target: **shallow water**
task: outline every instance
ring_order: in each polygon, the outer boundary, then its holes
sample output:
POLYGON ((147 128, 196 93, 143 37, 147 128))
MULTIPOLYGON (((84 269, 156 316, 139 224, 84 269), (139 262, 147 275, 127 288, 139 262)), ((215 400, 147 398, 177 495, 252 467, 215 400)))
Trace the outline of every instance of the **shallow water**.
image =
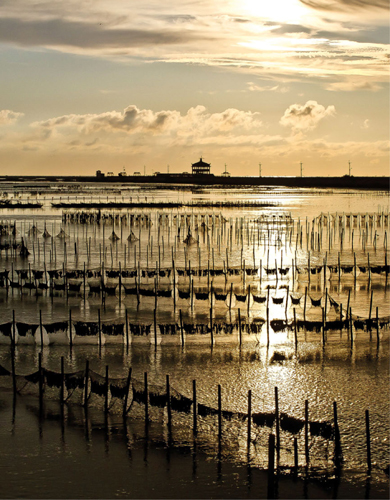
MULTIPOLYGON (((85 192, 77 191, 77 198, 112 199, 167 200, 256 200, 274 202, 274 208, 149 210, 153 226, 130 226, 128 217, 122 224, 88 225, 61 223, 61 211, 50 207, 51 195, 45 192, 36 196, 46 203, 41 211, 2 211, 3 222, 16 222, 17 238, 23 237, 31 253, 27 260, 1 252, 0 269, 48 269, 90 269, 147 268, 172 269, 172 257, 177 268, 206 268, 242 267, 262 269, 254 276, 214 277, 213 288, 222 292, 233 288, 236 294, 247 292, 264 295, 270 285, 269 319, 293 319, 293 306, 285 301, 288 292, 323 300, 327 294, 345 309, 349 303, 353 316, 370 317, 389 317, 389 285, 385 274, 311 275, 307 273, 267 276, 264 268, 301 266, 313 266, 320 265, 354 264, 383 266, 386 260, 388 223, 382 220, 370 226, 344 226, 343 246, 338 226, 323 226, 320 245, 306 236, 306 230, 321 213, 388 213, 388 195, 373 193, 273 189, 269 190, 250 189, 178 191, 121 187, 115 192, 86 185, 85 192), (210 231, 192 230, 200 244, 189 248, 182 243, 189 226, 178 226, 172 216, 179 213, 204 214, 210 231), (292 216, 294 231, 280 223, 258 225, 258 216, 292 216), (62 226, 69 237, 63 240, 27 236, 33 225, 56 236, 62 226), (133 244, 126 240, 131 228, 141 240, 133 244), (113 245, 108 239, 113 230, 122 238, 113 245), (228 221, 224 226, 212 218, 221 213, 228 221), (166 225, 158 225, 158 215, 169 214, 166 225), (297 243, 298 228, 303 226, 302 243, 297 243), (282 305, 274 304, 272 297, 284 298, 282 305)), ((180 335, 157 338, 132 338, 132 344, 94 345, 50 346, 42 348, 43 367, 59 372, 61 356, 65 358, 65 373, 84 369, 87 358, 93 371, 103 376, 107 364, 111 378, 126 377, 131 365, 134 379, 142 383, 146 371, 151 385, 164 387, 167 373, 173 389, 191 399, 193 379, 197 382, 198 402, 217 409, 217 385, 221 384, 222 410, 246 413, 248 390, 252 391, 252 412, 272 412, 275 407, 275 386, 279 395, 279 411, 302 420, 307 399, 310 419, 333 422, 333 401, 337 404, 344 462, 338 498, 388 498, 388 478, 383 471, 389 461, 389 329, 366 331, 328 331, 325 340, 321 333, 298 331, 296 348, 293 330, 268 333, 264 325, 258 334, 242 333, 240 348, 237 327, 231 335, 215 335, 213 349, 209 335, 186 335, 183 347, 180 335), (373 467, 369 492, 366 474, 365 409, 370 411, 371 444, 373 467), (275 353, 283 360, 276 362, 275 353)), ((173 411, 172 446, 168 446, 166 410, 151 408, 147 455, 145 460, 144 405, 134 402, 127 420, 128 431, 122 426, 120 401, 113 406, 108 427, 104 421, 102 398, 92 395, 90 402, 90 416, 86 419, 80 407, 82 394, 75 391, 64 414, 65 440, 61 436, 59 418, 58 389, 46 390, 46 419, 39 424, 37 388, 31 383, 18 395, 13 426, 10 381, 1 376, 3 404, 1 408, 3 461, 7 476, 3 497, 266 497, 265 478, 261 476, 268 463, 268 428, 253 424, 249 458, 252 480, 248 479, 247 423, 236 419, 223 421, 222 447, 218 456, 218 416, 199 417, 198 450, 194 453, 191 415, 173 411), (80 491, 80 468, 91 478, 93 464, 105 478, 103 490, 92 480, 80 491), (17 468, 20 460, 31 475, 17 468), (92 440, 84 439, 90 425, 92 440), (194 475, 194 456, 198 462, 194 475)), ((138 306, 136 297, 117 292, 102 304, 101 296, 87 292, 77 293, 0 289, 0 324, 11 321, 15 310, 16 321, 38 324, 40 310, 43 324, 67 319, 71 308, 73 320, 92 321, 123 322, 127 311, 129 322, 154 324, 155 298, 142 296, 138 306)), ((207 324, 212 307, 213 321, 230 324, 238 321, 238 300, 230 311, 227 303, 208 300, 189 300, 158 297, 156 323, 179 323, 181 313, 184 322, 207 324)), ((320 488, 317 483, 280 479, 279 498, 327 498, 335 495, 334 482, 320 488)), ((333 473, 334 441, 310 436, 310 470, 333 473)), ((17 344, 15 352, 16 374, 29 374, 37 369, 40 346, 17 344)), ((293 467, 293 434, 281 431, 280 467, 293 467)), ((244 302, 239 313, 244 324, 266 316, 266 305, 244 302)), ((304 313, 302 301, 296 309, 297 318, 321 320, 321 308, 314 307, 309 299, 304 313)), ((189 290, 189 278, 173 276, 159 280, 158 286, 189 290)), ((10 349, 0 345, 0 365, 11 368, 10 349)), ((210 280, 204 277, 193 278, 196 290, 210 290, 210 280)), ((297 434, 300 466, 304 467, 304 432, 297 434)), ((326 321, 337 319, 337 313, 329 307, 326 321)), ((154 279, 142 278, 142 286, 154 287, 154 279)), ((53 193, 53 199, 64 198, 64 193, 53 193)), ((124 213, 142 213, 136 209, 124 213)))

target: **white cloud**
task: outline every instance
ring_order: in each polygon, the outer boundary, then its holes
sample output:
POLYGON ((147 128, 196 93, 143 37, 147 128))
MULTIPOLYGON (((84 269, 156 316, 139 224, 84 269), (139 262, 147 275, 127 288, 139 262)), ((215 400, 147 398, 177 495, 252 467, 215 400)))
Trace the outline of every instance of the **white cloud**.
POLYGON ((200 105, 190 108, 184 116, 177 110, 166 110, 155 112, 151 110, 141 109, 134 105, 130 105, 122 112, 114 111, 97 114, 89 114, 81 115, 71 114, 32 123, 32 127, 42 130, 56 131, 58 133, 69 133, 73 129, 86 134, 100 132, 123 132, 129 134, 141 133, 151 135, 167 135, 180 137, 224 134, 239 130, 245 132, 261 126, 260 113, 229 108, 220 113, 208 113, 205 107, 200 105))
POLYGON ((19 112, 15 112, 11 110, 0 110, 0 125, 7 125, 15 123, 20 117, 24 116, 24 114, 19 112))
MULTIPOLYGON (((331 78, 339 82, 343 78, 345 82, 329 84, 329 90, 356 90, 352 87, 344 88, 358 75, 366 80, 368 89, 376 90, 379 82, 385 82, 389 79, 386 58, 388 51, 387 37, 383 37, 384 11, 375 9, 375 5, 386 0, 376 0, 371 10, 376 14, 373 19, 368 17, 371 2, 363 0, 344 0, 340 3, 365 4, 364 17, 357 8, 340 17, 334 13, 327 17, 311 8, 300 5, 298 19, 294 24, 290 17, 297 12, 297 3, 290 0, 276 0, 260 6, 252 0, 206 0, 179 2, 158 2, 154 0, 133 0, 129 3, 121 0, 70 0, 66 1, 1 0, 0 42, 8 45, 28 47, 43 47, 69 53, 115 58, 128 62, 132 58, 143 62, 162 61, 227 67, 278 80, 310 78, 331 78), (287 15, 288 21, 281 21, 281 15, 287 15)), ((306 0, 307 4, 341 4, 337 2, 306 0)), ((260 92, 264 89, 259 86, 256 90, 260 92)))
POLYGON ((330 84, 326 85, 326 89, 330 91, 342 91, 346 92, 357 91, 378 91, 382 89, 382 86, 375 82, 370 81, 366 79, 357 81, 353 80, 330 83, 330 84))
POLYGON ((326 108, 315 101, 308 101, 303 105, 297 104, 293 104, 288 107, 280 120, 280 124, 287 127, 291 127, 293 131, 302 132, 311 130, 315 128, 321 120, 325 118, 325 117, 334 116, 336 112, 335 108, 332 104, 326 108))
POLYGON ((257 85, 253 82, 248 82, 248 90, 256 92, 262 92, 271 91, 276 92, 285 93, 289 92, 289 88, 285 86, 278 85, 268 86, 261 86, 257 85))

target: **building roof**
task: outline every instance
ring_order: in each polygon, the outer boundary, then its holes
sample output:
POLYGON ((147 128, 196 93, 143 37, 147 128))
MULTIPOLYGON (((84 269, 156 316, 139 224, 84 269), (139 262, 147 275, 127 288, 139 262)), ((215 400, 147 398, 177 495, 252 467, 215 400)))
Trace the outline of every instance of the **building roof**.
POLYGON ((201 157, 199 162, 194 163, 192 164, 193 168, 195 166, 208 166, 209 168, 210 164, 211 163, 207 163, 202 160, 202 157, 201 157))

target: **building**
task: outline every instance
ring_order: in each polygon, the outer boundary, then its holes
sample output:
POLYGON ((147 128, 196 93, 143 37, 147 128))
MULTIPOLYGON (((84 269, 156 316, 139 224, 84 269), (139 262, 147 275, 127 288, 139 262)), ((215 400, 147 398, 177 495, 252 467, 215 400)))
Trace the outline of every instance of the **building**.
POLYGON ((201 157, 199 162, 192 164, 192 175, 209 175, 211 174, 210 169, 210 164, 203 161, 202 157, 201 157))

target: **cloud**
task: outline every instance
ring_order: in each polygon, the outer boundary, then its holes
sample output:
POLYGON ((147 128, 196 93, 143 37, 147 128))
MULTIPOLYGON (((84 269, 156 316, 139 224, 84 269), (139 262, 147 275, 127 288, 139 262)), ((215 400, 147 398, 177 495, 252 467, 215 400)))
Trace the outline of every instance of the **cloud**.
POLYGON ((343 91, 347 92, 354 91, 378 91, 382 89, 382 86, 375 82, 371 82, 366 80, 364 81, 356 81, 352 80, 350 81, 336 82, 326 85, 326 89, 330 91, 343 91))
POLYGON ((331 1, 327 0, 300 0, 301 3, 316 10, 320 10, 332 12, 346 11, 350 11, 355 9, 370 10, 374 9, 383 10, 389 10, 389 4, 387 0, 335 0, 331 1))
MULTIPOLYGON (((121 0, 95 0, 70 0, 66 2, 41 0, 0 0, 2 15, 0 21, 0 43, 25 47, 44 47, 67 53, 89 55, 100 57, 115 57, 116 61, 129 62, 129 58, 135 58, 137 62, 160 62, 205 65, 225 68, 230 71, 241 71, 277 81, 312 79, 322 82, 352 78, 357 75, 374 82, 388 81, 388 74, 385 56, 388 51, 388 27, 384 25, 382 9, 378 11, 381 17, 372 22, 367 9, 364 16, 352 12, 342 14, 342 21, 334 14, 327 19, 320 13, 314 13, 298 5, 306 14, 287 23, 280 20, 277 7, 272 9, 273 15, 261 17, 261 8, 256 15, 241 9, 238 2, 228 2, 228 9, 224 0, 205 0, 180 2, 180 7, 167 3, 144 0, 132 0, 131 5, 121 0)), ((335 0, 329 8, 335 9, 345 5, 384 6, 383 0, 371 2, 360 0, 335 0)), ((311 4, 326 7, 330 2, 323 0, 301 0, 311 4)))
POLYGON ((285 86, 276 85, 272 86, 261 86, 257 85, 253 82, 247 82, 248 86, 248 90, 256 92, 260 92, 271 91, 283 93, 289 92, 289 88, 285 86))
POLYGON ((370 121, 369 119, 365 119, 362 126, 363 129, 368 129, 370 126, 370 121))
MULTIPOLYGON (((144 47, 181 44, 196 40, 200 37, 193 32, 177 29, 153 29, 121 28, 85 22, 61 19, 25 20, 14 18, 1 18, 0 23, 0 41, 4 43, 13 43, 18 45, 27 46, 75 47, 87 49, 122 49, 136 47, 144 47)), ((203 34, 200 38, 205 38, 203 34)))
POLYGON ((326 108, 315 101, 307 101, 305 105, 293 104, 288 107, 280 120, 280 124, 287 127, 291 127, 295 131, 302 132, 312 130, 317 126, 320 121, 326 117, 335 115, 335 108, 332 104, 326 108))
MULTIPOLYGON (((303 25, 289 24, 284 24, 280 25, 275 25, 275 29, 272 29, 272 34, 279 34, 298 33, 304 33, 309 34, 313 31, 308 27, 302 26, 303 25)), ((267 24, 270 25, 270 23, 267 24)))
POLYGON ((7 125, 15 123, 20 117, 24 116, 24 114, 19 112, 15 112, 11 110, 0 110, 0 125, 7 125))
POLYGON ((260 113, 240 110, 232 108, 227 109, 220 113, 208 113, 205 107, 200 105, 191 108, 183 116, 179 111, 173 110, 154 111, 146 109, 140 109, 134 105, 130 105, 122 112, 114 111, 97 114, 89 114, 79 115, 73 114, 61 116, 42 121, 31 123, 32 127, 39 130, 56 131, 76 130, 85 134, 101 132, 123 132, 129 134, 139 133, 153 135, 174 135, 178 137, 222 134, 236 130, 248 131, 261 126, 260 113))

